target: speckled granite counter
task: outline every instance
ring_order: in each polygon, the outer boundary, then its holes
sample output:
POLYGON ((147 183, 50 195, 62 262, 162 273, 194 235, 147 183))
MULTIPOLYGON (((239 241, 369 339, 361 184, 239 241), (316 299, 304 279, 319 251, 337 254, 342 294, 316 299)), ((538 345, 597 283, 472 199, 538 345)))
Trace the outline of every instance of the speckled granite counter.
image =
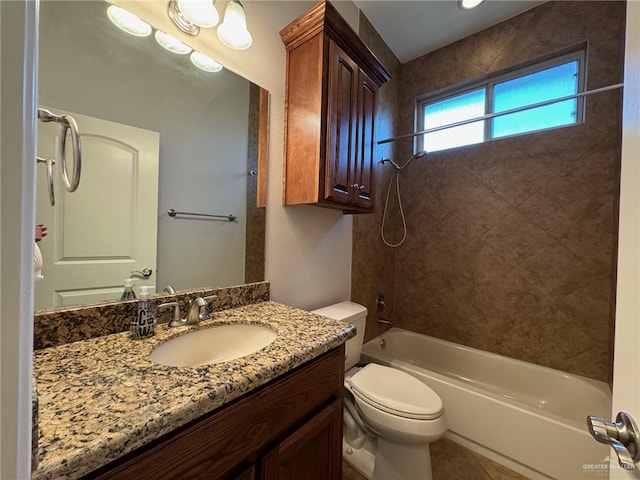
POLYGON ((132 341, 126 332, 36 351, 34 355, 34 366, 39 397, 39 467, 33 474, 33 479, 77 478, 215 409, 343 343, 356 334, 354 327, 273 302, 264 302, 212 314, 212 318, 196 327, 180 327, 168 330, 161 326, 153 338, 132 341), (192 329, 228 323, 251 323, 266 324, 279 334, 274 342, 257 353, 228 362, 200 367, 166 367, 150 361, 148 356, 155 346, 167 339, 192 329))

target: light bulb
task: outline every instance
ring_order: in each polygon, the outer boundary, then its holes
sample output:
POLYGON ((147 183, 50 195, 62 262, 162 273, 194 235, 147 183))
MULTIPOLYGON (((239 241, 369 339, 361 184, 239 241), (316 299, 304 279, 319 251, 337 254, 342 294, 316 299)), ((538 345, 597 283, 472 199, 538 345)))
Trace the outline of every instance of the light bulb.
POLYGON ((459 0, 458 4, 461 9, 465 10, 469 10, 475 8, 485 1, 483 0, 459 0))
POLYGON ((218 72, 223 69, 222 65, 217 62, 211 58, 197 51, 193 51, 190 57, 191 61, 195 66, 204 71, 209 72, 218 72))
POLYGON ((164 32, 157 30, 155 34, 155 38, 158 43, 164 48, 174 53, 179 54, 187 54, 192 51, 192 48, 170 35, 169 35, 164 32))
POLYGON ((219 18, 218 12, 213 4, 213 0, 177 0, 177 5, 182 15, 193 24, 203 28, 211 28, 218 24, 219 18))
POLYGON ((249 48, 252 43, 252 37, 247 28, 244 9, 240 3, 233 0, 228 3, 226 8, 223 23, 217 28, 217 36, 223 44, 230 48, 238 50, 243 50, 249 48))
POLYGON ((114 5, 110 5, 107 10, 107 15, 111 22, 119 28, 129 34, 140 37, 145 37, 151 34, 152 28, 149 24, 145 22, 138 17, 124 9, 114 5))

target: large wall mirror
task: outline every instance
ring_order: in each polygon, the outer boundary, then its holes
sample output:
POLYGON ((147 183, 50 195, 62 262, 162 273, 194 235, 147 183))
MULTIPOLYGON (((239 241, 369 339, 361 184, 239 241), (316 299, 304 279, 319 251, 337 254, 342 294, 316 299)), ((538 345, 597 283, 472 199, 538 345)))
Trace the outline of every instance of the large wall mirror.
MULTIPOLYGON (((124 279, 132 277, 137 287, 148 284, 160 292, 167 284, 179 289, 234 285, 264 280, 264 208, 257 207, 256 196, 259 180, 258 158, 265 157, 265 125, 268 120, 268 93, 226 68, 213 73, 197 69, 188 55, 175 54, 161 47, 152 35, 137 38, 118 29, 107 17, 107 2, 45 1, 40 3, 40 51, 38 85, 38 105, 59 114, 70 114, 76 119, 82 142, 83 165, 80 185, 75 193, 66 193, 58 172, 53 171, 54 206, 52 201, 45 163, 38 166, 36 223, 46 225, 48 235, 38 243, 43 259, 42 279, 36 282, 36 309, 119 300, 124 279), (185 215, 169 216, 169 209, 181 212, 224 216, 220 218, 185 215)), ((55 123, 38 123, 38 156, 44 159, 60 156, 56 150, 58 127, 55 123)))

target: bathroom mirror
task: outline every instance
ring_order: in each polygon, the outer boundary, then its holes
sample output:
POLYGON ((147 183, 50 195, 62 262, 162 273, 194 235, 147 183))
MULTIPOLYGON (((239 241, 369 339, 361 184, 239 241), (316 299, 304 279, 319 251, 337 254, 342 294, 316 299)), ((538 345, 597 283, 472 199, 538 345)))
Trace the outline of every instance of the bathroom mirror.
MULTIPOLYGON (((137 289, 142 285, 153 285, 159 293, 169 283, 178 290, 197 287, 238 285, 264 279, 264 208, 257 207, 258 174, 266 157, 265 141, 269 93, 227 69, 212 73, 198 69, 187 54, 176 54, 161 47, 152 33, 144 38, 130 35, 116 27, 107 17, 108 2, 44 1, 40 3, 40 49, 37 104, 58 114, 70 114, 76 119, 82 142, 83 164, 79 189, 73 193, 66 192, 57 171, 53 171, 55 206, 51 205, 46 164, 38 165, 36 223, 46 225, 48 235, 38 243, 43 257, 43 279, 36 282, 36 309, 119 300, 124 278, 133 277, 137 289), (179 212, 221 216, 168 215, 170 208, 179 212)), ((58 124, 38 122, 38 157, 59 158, 55 148, 58 124)), ((61 168, 59 159, 53 170, 61 168)))

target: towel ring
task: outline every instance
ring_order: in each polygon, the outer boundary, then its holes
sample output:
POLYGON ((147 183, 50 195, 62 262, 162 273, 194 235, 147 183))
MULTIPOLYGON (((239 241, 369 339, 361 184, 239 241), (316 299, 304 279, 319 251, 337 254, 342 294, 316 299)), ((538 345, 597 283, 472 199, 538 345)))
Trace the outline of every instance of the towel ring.
POLYGON ((55 206, 54 180, 54 172, 55 160, 50 158, 44 158, 37 156, 36 158, 38 163, 46 164, 48 184, 48 189, 50 204, 51 206, 55 206))
POLYGON ((67 192, 73 192, 77 190, 80 181, 81 171, 81 147, 80 138, 76 121, 72 116, 66 115, 59 116, 63 121, 60 122, 58 141, 59 156, 61 164, 60 173, 67 192), (73 161, 73 174, 71 179, 69 179, 66 157, 66 146, 67 130, 70 131, 72 143, 73 161))

